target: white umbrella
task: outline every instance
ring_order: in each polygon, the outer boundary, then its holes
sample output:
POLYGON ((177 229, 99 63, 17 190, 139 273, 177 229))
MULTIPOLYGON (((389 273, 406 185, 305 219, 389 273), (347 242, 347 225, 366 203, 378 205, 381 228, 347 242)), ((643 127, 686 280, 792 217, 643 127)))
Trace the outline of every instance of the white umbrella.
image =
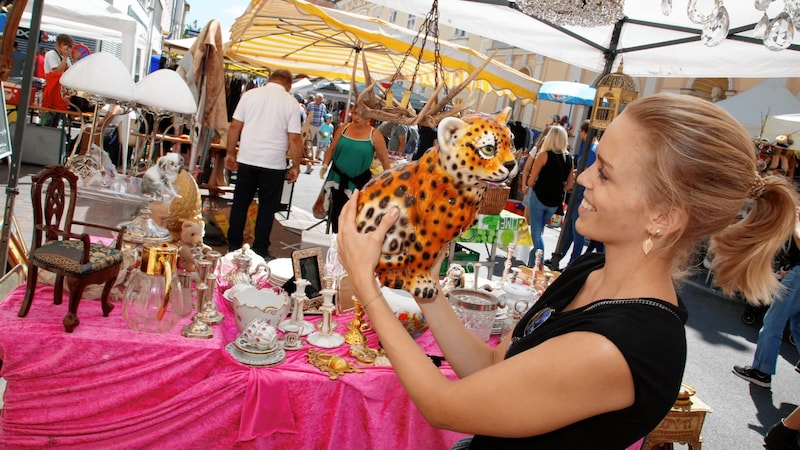
MULTIPOLYGON (((587 28, 573 26, 563 27, 541 21, 507 5, 515 5, 511 2, 500 4, 490 0, 438 0, 438 6, 442 24, 497 41, 598 73, 607 73, 624 58, 625 73, 631 76, 656 77, 796 77, 800 66, 800 45, 796 44, 784 51, 771 51, 755 38, 752 31, 762 14, 754 8, 752 1, 738 0, 724 3, 730 15, 730 32, 726 40, 715 47, 707 47, 701 41, 702 26, 690 22, 685 11, 686 2, 673 1, 674 9, 668 17, 662 14, 659 1, 628 0, 624 5, 624 18, 610 25, 587 28)), ((430 0, 370 0, 376 4, 424 17, 430 8, 430 0)), ((775 1, 769 6, 768 15, 774 18, 785 3, 775 1)), ((800 38, 800 33, 795 33, 795 42, 800 38)))

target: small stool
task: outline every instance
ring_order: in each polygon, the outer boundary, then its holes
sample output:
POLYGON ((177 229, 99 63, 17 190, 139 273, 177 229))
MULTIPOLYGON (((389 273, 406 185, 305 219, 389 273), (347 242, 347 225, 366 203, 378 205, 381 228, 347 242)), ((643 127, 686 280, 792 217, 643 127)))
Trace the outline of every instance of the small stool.
POLYGON ((673 407, 667 415, 646 438, 641 450, 672 449, 674 443, 686 444, 691 450, 700 450, 702 445, 701 433, 706 413, 711 412, 711 408, 700 400, 695 394, 689 397, 691 402, 688 408, 679 408, 673 407))

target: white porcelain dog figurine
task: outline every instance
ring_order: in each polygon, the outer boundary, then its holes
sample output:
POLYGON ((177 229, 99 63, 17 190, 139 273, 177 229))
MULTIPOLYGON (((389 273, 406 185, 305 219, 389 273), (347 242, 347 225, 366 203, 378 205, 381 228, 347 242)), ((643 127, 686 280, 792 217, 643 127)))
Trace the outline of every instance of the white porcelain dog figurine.
POLYGON ((182 156, 177 153, 169 153, 157 159, 155 166, 150 167, 143 175, 142 182, 142 194, 150 197, 155 200, 162 200, 173 197, 181 197, 175 189, 173 185, 183 167, 184 161, 182 156))

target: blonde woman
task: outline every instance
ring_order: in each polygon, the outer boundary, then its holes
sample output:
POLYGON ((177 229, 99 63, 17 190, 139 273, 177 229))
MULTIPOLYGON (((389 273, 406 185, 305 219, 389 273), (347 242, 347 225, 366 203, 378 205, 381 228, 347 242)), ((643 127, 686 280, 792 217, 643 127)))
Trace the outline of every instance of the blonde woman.
POLYGON ((598 146, 596 162, 580 174, 577 181, 586 189, 576 225, 581 235, 606 243, 606 253, 584 255, 568 266, 518 323, 509 338, 493 348, 466 329, 442 293, 431 299, 416 299, 444 357, 460 378, 452 381, 439 371, 398 320, 376 284, 374 274, 387 230, 398 225, 398 209, 389 210, 374 233, 357 232, 355 198, 342 209, 338 252, 366 314, 406 392, 429 423, 441 428, 474 435, 469 449, 624 449, 652 431, 669 411, 679 390, 686 359, 686 311, 674 284, 689 265, 698 243, 709 237, 713 244, 715 281, 725 292, 740 291, 752 302, 769 301, 780 285, 772 272, 773 255, 793 229, 796 194, 786 177, 757 175, 751 136, 728 113, 706 100, 684 95, 659 94, 635 100, 610 124, 598 146), (745 204, 750 213, 742 219, 738 215, 745 204))
POLYGON ((541 145, 526 179, 526 185, 530 188, 528 209, 531 234, 534 245, 529 255, 528 266, 533 266, 536 250, 544 250, 544 244, 542 236, 546 223, 562 205, 565 191, 571 189, 574 181, 573 162, 567 151, 568 137, 566 130, 558 124, 550 127, 547 135, 541 145))
POLYGON ((524 157, 524 161, 522 164, 523 169, 519 175, 518 188, 519 192, 523 195, 522 204, 524 211, 524 218, 530 223, 529 207, 530 199, 529 201, 530 189, 527 185, 527 180, 534 162, 535 157, 545 138, 550 127, 549 124, 539 135, 533 147, 524 157))

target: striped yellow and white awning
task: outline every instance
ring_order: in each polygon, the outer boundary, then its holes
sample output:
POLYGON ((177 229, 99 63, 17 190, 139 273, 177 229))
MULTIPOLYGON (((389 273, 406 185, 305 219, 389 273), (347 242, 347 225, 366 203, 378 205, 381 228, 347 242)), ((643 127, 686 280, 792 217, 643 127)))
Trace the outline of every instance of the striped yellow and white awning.
MULTIPOLYGON (((372 80, 387 80, 396 76, 427 86, 435 86, 433 37, 429 37, 420 57, 421 37, 406 60, 402 61, 418 33, 381 20, 343 11, 316 6, 303 0, 252 0, 244 14, 237 19, 231 29, 231 39, 226 45, 226 58, 247 64, 268 67, 272 69, 285 68, 297 73, 334 79, 365 81, 361 59, 365 57, 372 80), (417 56, 423 62, 417 67, 417 56)), ((494 59, 479 75, 469 88, 520 99, 525 103, 535 102, 540 82, 494 59)), ((442 40, 439 45, 446 86, 452 88, 466 78, 473 69, 481 65, 487 57, 474 50, 442 40)))

